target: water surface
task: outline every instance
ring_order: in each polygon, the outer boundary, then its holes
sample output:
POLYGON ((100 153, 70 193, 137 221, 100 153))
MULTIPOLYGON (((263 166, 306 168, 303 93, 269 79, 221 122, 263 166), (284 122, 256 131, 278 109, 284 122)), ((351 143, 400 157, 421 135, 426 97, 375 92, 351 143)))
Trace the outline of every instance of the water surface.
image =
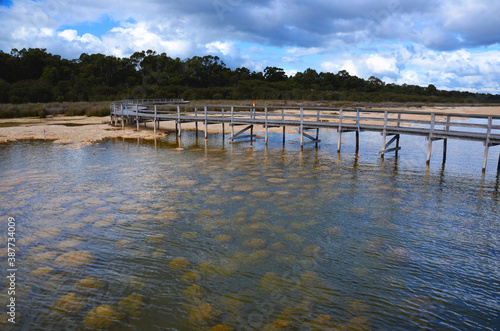
MULTIPOLYGON (((335 134, 325 134, 319 148, 308 146, 301 151, 297 135, 289 135, 283 148, 280 135, 273 135, 267 149, 263 142, 222 143, 219 135, 196 140, 193 132, 186 132, 180 141, 173 135, 155 142, 111 140, 76 150, 51 143, 26 141, 0 145, 0 190, 2 246, 5 246, 7 216, 16 217, 18 248, 17 312, 23 316, 18 324, 25 329, 80 329, 100 327, 118 330, 204 330, 221 324, 237 330, 324 330, 336 327, 356 330, 499 329, 499 186, 495 172, 497 153, 491 153, 487 175, 481 179, 482 152, 481 144, 449 142, 449 159, 444 170, 440 164, 440 145, 436 142, 430 170, 425 168, 426 141, 412 138, 402 138, 403 149, 398 160, 388 154, 383 161, 375 155, 382 142, 378 135, 363 133, 360 154, 354 154, 353 141, 346 136, 341 155, 336 154, 335 134), (95 318, 96 306, 111 308, 95 318)), ((0 301, 7 302, 7 282, 3 280, 0 301)), ((7 269, 3 253, 2 272, 7 269)))

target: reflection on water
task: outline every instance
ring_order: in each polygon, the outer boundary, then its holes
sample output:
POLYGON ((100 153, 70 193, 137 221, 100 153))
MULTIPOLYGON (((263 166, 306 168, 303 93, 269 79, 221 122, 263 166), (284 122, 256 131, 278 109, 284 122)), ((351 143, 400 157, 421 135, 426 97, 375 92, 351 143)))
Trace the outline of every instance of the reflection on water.
MULTIPOLYGON (((413 156, 382 161, 371 155, 378 142, 366 143, 359 156, 349 154, 348 144, 343 155, 336 155, 333 141, 317 148, 288 145, 297 138, 289 135, 285 148, 280 144, 281 136, 274 136, 267 149, 262 142, 221 145, 220 136, 196 141, 193 134, 185 131, 181 142, 171 136, 160 142, 110 141, 78 150, 65 149, 51 143, 25 142, 0 145, 0 190, 2 247, 6 246, 7 216, 15 216, 19 267, 16 296, 20 324, 27 329, 185 330, 190 329, 238 330, 421 329, 494 329, 499 326, 498 311, 499 194, 497 177, 487 176, 481 183, 479 171, 466 168, 460 173, 414 167, 413 156)), ((3 276, 0 302, 7 302, 7 282, 3 276)), ((2 250, 2 270, 7 270, 5 254, 2 250)))

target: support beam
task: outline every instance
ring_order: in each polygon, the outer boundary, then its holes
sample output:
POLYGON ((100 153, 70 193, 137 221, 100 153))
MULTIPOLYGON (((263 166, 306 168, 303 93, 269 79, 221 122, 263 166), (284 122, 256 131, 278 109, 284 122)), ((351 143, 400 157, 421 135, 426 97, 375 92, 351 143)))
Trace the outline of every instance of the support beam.
POLYGON ((389 142, 384 145, 383 149, 378 152, 379 155, 383 155, 390 152, 396 151, 396 152, 400 150, 402 148, 400 147, 399 146, 399 140, 400 136, 401 135, 397 134, 393 136, 389 142), (394 148, 389 148, 395 141, 396 143, 396 147, 394 148))
MULTIPOLYGON (((253 138, 256 135, 253 135, 253 125, 249 125, 235 134, 232 134, 230 138, 231 141, 235 141, 233 140, 236 139, 244 138, 240 135, 247 131, 250 130, 251 130, 251 134, 249 136, 253 138)), ((243 136, 246 137, 248 136, 243 136)))

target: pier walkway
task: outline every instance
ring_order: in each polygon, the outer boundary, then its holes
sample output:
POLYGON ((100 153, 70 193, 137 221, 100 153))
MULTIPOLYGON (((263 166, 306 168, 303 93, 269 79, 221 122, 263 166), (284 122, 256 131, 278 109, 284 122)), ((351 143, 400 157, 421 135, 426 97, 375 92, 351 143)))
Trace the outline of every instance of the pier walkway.
MULTIPOLYGON (((229 126, 231 131, 230 140, 255 138, 254 126, 263 126, 265 133, 265 141, 267 145, 269 128, 283 128, 283 142, 285 142, 285 127, 294 127, 298 129, 301 147, 309 143, 319 144, 319 129, 334 129, 338 134, 338 151, 340 153, 343 133, 354 132, 356 139, 356 153, 359 149, 360 133, 364 131, 381 132, 381 149, 377 152, 381 157, 390 152, 398 153, 401 148, 399 144, 401 134, 421 136, 428 138, 427 166, 430 162, 433 142, 443 139, 443 163, 446 163, 447 139, 454 139, 483 142, 485 148, 482 172, 486 170, 489 147, 500 145, 500 115, 476 115, 454 114, 442 112, 427 112, 381 109, 300 107, 302 108, 291 107, 203 106, 188 105, 181 99, 155 99, 153 100, 125 100, 111 104, 111 122, 116 126, 121 122, 122 127, 127 123, 135 123, 140 131, 140 123, 153 122, 155 132, 159 129, 161 121, 174 121, 176 125, 176 134, 181 135, 182 123, 195 122, 196 135, 198 132, 198 124, 204 124, 205 139, 208 137, 207 125, 222 125, 223 138, 225 134, 225 125, 229 126)), ((500 159, 496 171, 500 171, 500 159)))

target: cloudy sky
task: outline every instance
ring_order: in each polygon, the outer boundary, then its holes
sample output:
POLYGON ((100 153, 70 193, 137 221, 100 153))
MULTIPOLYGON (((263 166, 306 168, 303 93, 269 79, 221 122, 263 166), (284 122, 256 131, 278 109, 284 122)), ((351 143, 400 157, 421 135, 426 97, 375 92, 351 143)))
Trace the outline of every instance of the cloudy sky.
POLYGON ((136 51, 152 50, 183 59, 197 55, 219 55, 230 68, 245 66, 252 70, 262 71, 267 65, 281 67, 290 75, 308 68, 336 73, 342 69, 365 79, 373 75, 389 83, 426 85, 433 84, 439 88, 500 94, 500 0, 352 0, 348 1, 326 0, 144 0, 0 0, 0 50, 7 52, 14 48, 45 48, 50 52, 71 59, 78 58, 81 53, 102 53, 119 57, 129 56, 136 51))

